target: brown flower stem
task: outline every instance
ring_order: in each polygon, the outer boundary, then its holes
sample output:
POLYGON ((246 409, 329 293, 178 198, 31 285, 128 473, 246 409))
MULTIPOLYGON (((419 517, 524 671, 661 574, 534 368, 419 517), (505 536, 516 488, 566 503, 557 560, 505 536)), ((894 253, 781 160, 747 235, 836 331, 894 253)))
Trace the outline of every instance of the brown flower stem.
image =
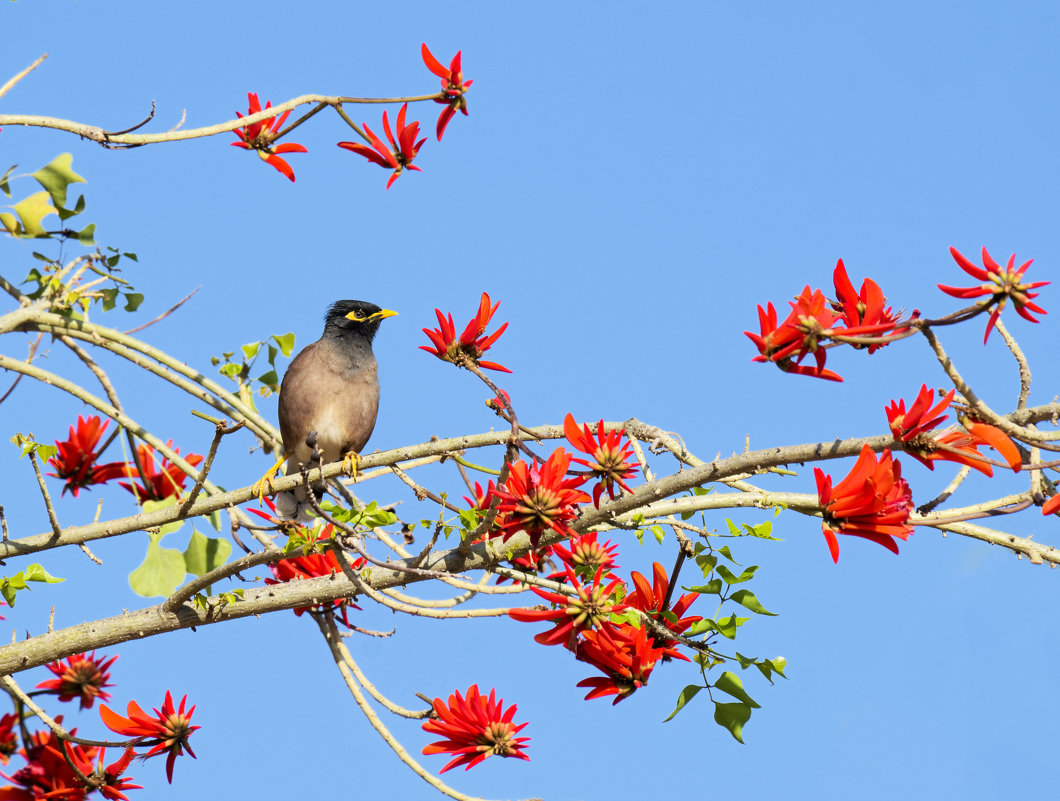
POLYGON ((44 500, 49 520, 51 524, 54 534, 58 537, 62 537, 62 528, 59 523, 43 477, 35 451, 30 451, 28 454, 44 500))
POLYGON ((1059 438, 1056 434, 1049 434, 1017 425, 995 412, 978 397, 965 381, 933 332, 930 328, 923 328, 922 332, 937 359, 956 389, 960 392, 978 418, 998 428, 1009 436, 1028 442, 1037 442, 1059 438))
POLYGON ((925 515, 933 510, 939 505, 949 498, 970 474, 972 467, 963 464, 951 481, 938 496, 917 508, 917 510, 920 514, 925 515))
POLYGON ((378 690, 367 678, 346 646, 334 620, 334 614, 328 610, 322 613, 313 613, 315 619, 324 618, 329 631, 335 638, 336 648, 343 662, 347 665, 362 688, 386 709, 395 715, 409 719, 420 720, 430 717, 432 709, 420 710, 414 710, 406 708, 393 702, 378 690))
POLYGON ((176 311, 185 303, 193 297, 202 287, 202 284, 173 306, 150 321, 134 328, 123 332, 127 336, 139 332, 161 321, 176 311))
POLYGON ((1016 409, 1024 409, 1028 400, 1032 376, 1026 357, 1015 338, 1011 335, 999 317, 995 322, 995 327, 1001 335, 1017 363, 1020 377, 1020 389, 1016 409))
POLYGON ((246 423, 245 419, 227 427, 224 421, 210 419, 206 416, 192 411, 195 415, 208 419, 215 424, 215 433, 206 457, 200 469, 194 485, 188 494, 187 498, 181 502, 181 513, 185 515, 194 503, 202 489, 212 465, 222 438, 243 428, 246 423))
POLYGON ((351 671, 339 648, 341 639, 333 620, 320 616, 316 621, 350 693, 370 724, 399 758, 403 762, 427 783, 442 793, 460 801, 486 801, 483 799, 468 796, 448 786, 429 773, 418 763, 389 731, 369 704, 351 671))
POLYGON ((279 131, 272 137, 272 141, 277 141, 281 139, 293 130, 303 124, 322 110, 328 107, 328 103, 319 103, 312 109, 295 120, 279 131))
POLYGON ((213 125, 193 129, 179 130, 174 129, 163 133, 142 134, 106 131, 100 127, 65 119, 34 115, 0 114, 0 127, 7 125, 47 128, 72 133, 111 149, 119 149, 137 146, 202 138, 225 133, 274 118, 301 105, 320 104, 337 107, 344 103, 367 104, 392 104, 431 101, 442 96, 440 92, 430 95, 384 98, 366 98, 309 94, 296 97, 258 112, 213 125))

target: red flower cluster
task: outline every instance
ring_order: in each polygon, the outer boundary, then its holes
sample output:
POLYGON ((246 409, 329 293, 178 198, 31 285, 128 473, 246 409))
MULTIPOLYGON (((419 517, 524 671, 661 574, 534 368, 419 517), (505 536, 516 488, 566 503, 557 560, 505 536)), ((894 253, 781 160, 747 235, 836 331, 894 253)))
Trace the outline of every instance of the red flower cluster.
MULTIPOLYGON (((146 443, 139 443, 137 447, 137 454, 143 470, 141 477, 134 464, 119 464, 120 470, 117 474, 132 478, 142 477, 143 484, 131 484, 119 482, 121 486, 133 494, 139 503, 145 500, 164 500, 171 497, 179 497, 183 490, 187 476, 178 465, 170 463, 165 457, 161 457, 161 467, 156 469, 154 448, 146 443)), ((184 459, 192 468, 203 461, 203 456, 189 453, 184 459)), ((168 440, 166 445, 172 449, 172 440, 168 440)), ((179 448, 174 448, 174 453, 180 454, 179 448)))
MULTIPOLYGON (((868 279, 863 283, 861 293, 855 293, 840 259, 834 274, 838 300, 829 302, 820 290, 813 290, 807 285, 799 296, 789 303, 792 310, 784 321, 778 324, 777 313, 771 302, 765 308, 758 306, 760 333, 744 332, 758 347, 759 353, 752 361, 776 363, 783 371, 842 382, 841 376, 825 368, 826 356, 825 343, 834 337, 880 336, 892 331, 899 322, 890 309, 883 307, 886 301, 878 285, 868 279), (814 366, 802 365, 803 358, 812 353, 816 362, 814 366), (835 328, 837 322, 846 322, 846 328, 835 328)), ((886 343, 874 343, 868 347, 873 352, 886 343)))
POLYGON ((133 783, 132 777, 121 777, 136 753, 129 747, 115 763, 104 766, 106 749, 61 742, 51 730, 33 733, 27 747, 18 752, 27 761, 25 766, 11 775, 2 774, 18 786, 10 785, 0 788, 0 799, 7 801, 40 801, 44 799, 61 799, 65 801, 82 801, 93 789, 98 789, 102 796, 110 801, 129 801, 123 791, 143 788, 133 783), (90 781, 88 785, 78 776, 71 763, 90 781))
MULTIPOLYGON (((590 580, 600 570, 610 573, 619 566, 616 562, 617 546, 608 541, 601 544, 597 542, 597 532, 594 531, 569 540, 569 548, 559 543, 553 545, 549 550, 561 559, 566 567, 573 570, 575 574, 584 580, 590 580)), ((566 574, 565 570, 553 574, 548 577, 552 580, 562 581, 566 574)))
POLYGON ((201 727, 189 724, 195 707, 185 710, 187 696, 183 696, 178 709, 174 704, 171 693, 167 690, 161 710, 154 708, 154 717, 148 716, 135 701, 130 701, 127 708, 128 717, 120 716, 101 703, 100 716, 105 726, 116 733, 141 739, 139 744, 152 746, 143 758, 167 753, 166 771, 168 780, 172 784, 173 766, 176 758, 186 750, 191 757, 196 758, 188 742, 189 736, 201 727))
POLYGON ((109 683, 110 674, 108 670, 118 657, 114 656, 108 659, 92 654, 78 654, 66 658, 65 665, 62 659, 45 666, 57 677, 37 684, 36 689, 58 695, 58 700, 64 702, 79 698, 81 709, 92 708, 96 698, 107 702, 111 696, 103 689, 113 685, 109 683))
POLYGON ((988 300, 978 302, 985 307, 995 306, 987 321, 984 339, 985 344, 1007 302, 1011 298, 1018 315, 1031 322, 1039 322, 1032 314, 1046 314, 1046 311, 1031 301, 1039 294, 1029 290, 1050 284, 1046 281, 1023 284, 1023 276, 1033 260, 1028 260, 1015 270, 1015 255, 1011 255, 1006 266, 1002 268, 990 255, 985 247, 982 248, 982 258, 985 269, 975 265, 952 246, 950 252, 957 264, 968 274, 984 283, 977 286, 960 288, 937 284, 938 288, 952 296, 965 299, 989 295, 988 300))
POLYGON ((14 754, 18 747, 17 738, 14 729, 19 719, 14 713, 6 713, 0 719, 0 763, 5 765, 9 763, 11 754, 14 754))
POLYGON ((950 390, 936 406, 930 407, 935 393, 923 385, 907 413, 904 400, 892 400, 886 411, 892 434, 904 450, 930 469, 934 467, 934 461, 945 460, 969 466, 989 477, 993 475, 992 467, 977 450, 980 445, 987 445, 994 448, 1015 472, 1020 470, 1022 461, 1018 448, 1008 436, 995 427, 967 419, 963 421, 964 430, 953 427, 938 435, 928 433, 949 417, 942 413, 951 403, 956 390, 950 390))
POLYGON ((611 615, 624 609, 628 605, 616 599, 616 590, 624 586, 624 581, 609 574, 602 567, 596 571, 590 587, 585 587, 569 566, 565 573, 571 588, 577 592, 575 596, 554 593, 535 587, 530 587, 533 592, 554 606, 550 609, 513 609, 508 613, 512 619, 522 622, 552 621, 554 625, 552 629, 535 635, 534 640, 543 645, 562 645, 575 652, 577 635, 590 629, 607 630, 611 615), (605 586, 601 586, 605 575, 612 580, 605 586))
MULTIPOLYGON (((329 551, 297 557, 287 558, 268 566, 275 578, 265 580, 266 586, 293 581, 342 574, 342 569, 333 553, 329 551)), ((265 498, 264 503, 270 508, 271 515, 256 509, 248 510, 273 524, 290 526, 290 521, 280 519, 275 515, 276 507, 272 500, 265 498)), ((347 613, 349 608, 361 610, 350 598, 335 599, 331 607, 340 609, 342 622, 349 628, 347 613)), ((333 538, 334 530, 333 524, 327 523, 316 535, 316 542, 328 542, 333 538)), ((363 557, 350 561, 351 569, 359 570, 368 564, 363 557)), ((293 610, 298 617, 312 609, 324 609, 323 604, 315 607, 298 607, 293 610)), ((308 531, 301 527, 301 534, 307 535, 308 531)))
MULTIPOLYGON (((290 109, 277 117, 270 117, 234 130, 233 132, 239 140, 229 144, 248 150, 255 150, 260 158, 294 182, 295 178, 292 168, 279 154, 296 152, 303 153, 308 151, 303 145, 295 143, 284 143, 276 146, 272 144, 290 113, 290 109)), ((263 111, 257 93, 248 93, 248 116, 263 111)), ((271 101, 266 103, 265 109, 271 108, 271 101)), ((241 119, 244 115, 237 111, 236 116, 241 119)))
POLYGON ((605 488, 612 501, 615 497, 615 485, 619 486, 628 493, 633 492, 623 480, 634 477, 638 467, 630 461, 633 456, 632 446, 621 444, 626 432, 622 429, 605 432, 602 419, 598 424, 596 437, 591 432, 588 425, 578 426, 572 415, 568 414, 564 421, 564 432, 567 439, 574 448, 589 455, 592 461, 574 457, 573 461, 590 469, 575 474, 588 478, 596 478, 598 482, 593 489, 593 501, 598 509, 601 495, 605 488))
POLYGON ((504 710, 503 701, 495 699, 495 690, 491 690, 488 699, 482 696, 476 683, 462 696, 458 690, 451 694, 446 705, 440 697, 433 700, 433 717, 422 724, 423 730, 446 738, 423 747, 423 754, 449 753, 457 755, 439 773, 443 773, 459 765, 465 765, 465 771, 494 755, 530 760, 524 751, 529 738, 514 736, 529 724, 514 724, 513 719, 518 707, 514 705, 504 710))
MULTIPOLYGON (((876 332, 880 337, 893 329, 900 319, 893 314, 891 307, 885 308, 886 299, 879 285, 868 278, 864 279, 860 292, 855 292, 847 274, 842 259, 839 259, 833 275, 837 300, 831 304, 846 324, 848 330, 868 326, 875 328, 882 325, 888 326, 876 332)), ((873 353, 883 345, 879 342, 868 346, 869 354, 873 353)), ((856 348, 862 348, 867 346, 860 344, 852 344, 856 348)))
POLYGON ((586 481, 581 477, 566 477, 573 456, 559 447, 551 454, 542 466, 535 462, 531 467, 521 460, 511 463, 508 478, 504 485, 493 490, 493 496, 500 499, 496 524, 504 541, 522 530, 529 535, 532 547, 536 550, 542 533, 550 530, 567 537, 576 535, 568 523, 578 516, 577 505, 588 501, 590 497, 578 488, 586 481))
POLYGON ((94 463, 100 454, 96 449, 103 434, 109 426, 110 420, 103 421, 97 416, 92 416, 86 419, 79 414, 76 426, 70 426, 68 439, 64 441, 56 441, 58 455, 49 459, 49 463, 57 472, 48 475, 66 480, 62 493, 70 490, 73 496, 77 497, 80 489, 93 484, 102 483, 113 476, 108 474, 107 466, 99 466, 94 463))
MULTIPOLYGON (((117 478, 142 478, 143 485, 119 482, 121 486, 134 494, 139 502, 146 500, 161 500, 181 495, 187 476, 179 467, 162 457, 160 469, 155 467, 155 449, 145 442, 137 445, 137 453, 144 472, 142 477, 133 463, 117 462, 97 464, 99 440, 109 425, 109 420, 101 423, 101 418, 93 416, 86 419, 79 415, 76 427, 71 425, 68 440, 55 442, 60 452, 48 462, 58 471, 49 475, 67 480, 63 492, 69 489, 76 498, 80 489, 93 484, 101 484, 117 478)), ((188 464, 194 467, 203 461, 203 455, 190 454, 185 457, 188 464)), ((166 445, 172 447, 171 439, 166 445)), ((179 455, 179 449, 173 451, 179 455)))
POLYGON ((382 117, 385 134, 390 145, 389 147, 364 123, 364 130, 371 147, 357 142, 339 142, 338 146, 361 155, 376 164, 394 171, 387 183, 388 190, 404 169, 421 171, 419 167, 411 163, 427 138, 416 141, 419 131, 419 121, 405 124, 407 102, 399 110, 396 120, 396 136, 391 130, 387 112, 384 110, 382 117))
POLYGON ((890 450, 884 450, 879 462, 871 449, 865 445, 854 467, 845 479, 833 488, 831 476, 814 467, 819 499, 823 514, 822 528, 834 562, 838 562, 839 548, 836 534, 852 535, 871 540, 898 554, 898 547, 893 538, 907 539, 913 530, 908 521, 912 508, 912 496, 907 482, 901 478, 900 464, 892 459, 890 450))
POLYGON ((485 331, 501 302, 491 305, 490 296, 483 291, 477 312, 457 339, 452 315, 445 316, 437 307, 435 311, 439 324, 439 329, 421 329, 433 343, 433 347, 419 346, 423 350, 435 355, 440 359, 462 366, 472 363, 482 368, 505 372, 512 372, 508 368, 493 362, 481 360, 481 356, 494 344, 507 328, 508 322, 503 323, 492 335, 485 336, 485 331))
POLYGON ((447 105, 439 116, 436 128, 437 140, 441 141, 445 129, 457 110, 467 117, 468 113, 465 93, 474 81, 464 81, 461 66, 461 51, 458 51, 447 69, 432 54, 424 42, 421 47, 421 54, 424 62, 430 71, 441 78, 442 97, 435 98, 435 102, 447 105))

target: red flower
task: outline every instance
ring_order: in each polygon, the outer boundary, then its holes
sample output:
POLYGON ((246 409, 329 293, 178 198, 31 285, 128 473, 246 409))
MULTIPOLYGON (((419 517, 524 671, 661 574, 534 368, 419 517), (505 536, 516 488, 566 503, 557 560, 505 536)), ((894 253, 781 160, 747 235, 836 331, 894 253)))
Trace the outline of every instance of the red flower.
POLYGON ((92 708, 97 697, 103 701, 108 701, 111 696, 102 689, 113 685, 107 682, 110 677, 109 669, 118 657, 114 656, 109 659, 97 658, 94 650, 91 654, 79 654, 68 657, 65 665, 61 659, 46 666, 57 678, 41 682, 35 688, 58 695, 58 700, 64 702, 79 698, 81 709, 92 708))
MULTIPOLYGON (((16 783, 20 787, 6 786, 0 789, 0 798, 4 801, 40 801, 44 799, 61 799, 65 801, 79 801, 87 796, 87 788, 63 757, 61 743, 50 729, 32 734, 28 746, 20 751, 27 764, 12 775, 4 777, 16 783)), ((93 747, 87 747, 82 750, 90 760, 97 750, 93 747)), ((62 716, 57 716, 56 721, 62 723, 62 716)), ((76 734, 75 728, 70 734, 76 734)))
MULTIPOLYGON (((570 549, 557 542, 550 550, 563 561, 564 565, 585 581, 596 574, 600 570, 609 573, 618 567, 615 558, 618 546, 606 540, 602 545, 597 542, 597 532, 593 531, 569 541, 570 549)), ((567 576, 564 570, 548 576, 551 580, 561 581, 567 576)))
POLYGON ((844 380, 837 374, 825 369, 826 351, 819 346, 821 340, 826 339, 832 334, 831 326, 837 318, 827 307, 826 299, 820 290, 812 291, 808 285, 794 302, 790 302, 792 310, 787 319, 778 326, 777 314, 771 302, 765 309, 758 305, 760 334, 744 331, 761 352, 753 361, 773 361, 784 371, 836 381, 844 380), (802 358, 813 352, 816 363, 815 367, 801 365, 802 358))
POLYGON ((4 764, 8 764, 10 757, 17 749, 18 743, 14 728, 18 721, 18 717, 11 713, 6 713, 0 719, 0 763, 4 764))
POLYGON ((356 153, 385 168, 390 168, 394 170, 387 184, 387 190, 405 168, 416 171, 422 171, 412 163, 426 138, 415 141, 420 123, 416 121, 406 126, 405 121, 407 102, 399 111, 396 122, 396 136, 392 133, 386 110, 382 116, 385 133, 390 144, 389 148, 364 123, 364 128, 371 147, 355 142, 339 142, 338 146, 356 153))
POLYGON ((609 628, 609 615, 626 608, 627 604, 615 600, 616 589, 624 586, 623 580, 615 578, 605 587, 600 585, 606 574, 602 568, 597 570, 590 587, 584 587, 571 569, 567 567, 566 575, 571 587, 577 592, 576 596, 554 593, 535 587, 530 588, 537 595, 555 605, 553 609, 511 609, 508 614, 512 619, 523 622, 553 621, 553 629, 535 635, 534 640, 543 645, 563 644, 571 650, 575 650, 575 641, 578 634, 587 630, 609 628))
POLYGON ((103 434, 109 425, 110 420, 103 421, 97 416, 92 416, 86 419, 79 415, 76 426, 70 426, 68 440, 55 442, 59 453, 48 462, 58 472, 47 475, 67 480, 62 495, 69 489, 75 498, 82 487, 103 482, 109 478, 95 462, 100 454, 96 449, 103 434))
POLYGON ((190 735, 201 727, 189 725, 195 706, 185 711, 186 695, 181 700, 179 709, 175 708, 171 693, 167 690, 161 710, 154 708, 155 717, 148 716, 135 701, 130 701, 127 708, 128 717, 122 717, 101 703, 100 716, 105 726, 116 733, 131 737, 143 738, 141 744, 154 746, 143 756, 148 758, 168 751, 166 767, 168 782, 172 783, 173 764, 177 756, 182 755, 185 748, 190 756, 197 758, 187 741, 190 735))
MULTIPOLYGON (((106 748, 84 747, 77 744, 69 743, 65 746, 66 753, 78 770, 89 779, 105 798, 115 801, 129 801, 123 790, 142 789, 142 786, 134 784, 131 777, 121 777, 135 755, 134 749, 130 747, 125 749, 122 756, 115 762, 104 767, 106 748), (98 765, 93 767, 93 756, 98 749, 98 765)), ((47 749, 53 756, 65 761, 62 751, 56 746, 48 745, 47 749)), ((79 796, 54 795, 49 797, 64 798, 84 798, 83 794, 79 796)))
MULTIPOLYGON (((156 470, 153 447, 146 443, 140 443, 137 447, 137 453, 144 472, 142 478, 138 473, 136 463, 112 463, 99 467, 108 477, 119 476, 144 479, 143 485, 118 482, 121 486, 133 494, 140 503, 146 500, 163 500, 169 497, 178 497, 183 490, 187 475, 175 464, 171 464, 164 456, 161 461, 161 468, 156 470)), ((189 454, 184 459, 192 468, 204 460, 202 455, 189 454)), ((172 448, 172 440, 168 440, 166 445, 172 448)), ((179 455, 180 451, 178 447, 174 452, 179 455)))
MULTIPOLYGON (((701 616, 682 617, 694 601, 699 597, 697 593, 685 593, 668 609, 664 608, 664 603, 669 593, 669 579, 665 568, 657 561, 653 565, 653 583, 649 585, 646 578, 636 571, 632 572, 631 576, 635 589, 626 599, 628 605, 646 613, 676 634, 682 634, 692 625, 702 619, 701 616)), ((688 657, 678 651, 676 641, 664 639, 652 635, 656 647, 665 649, 666 656, 689 661, 688 657)))
POLYGON ((493 490, 493 495, 501 499, 498 508, 504 518, 498 517, 497 525, 505 541, 521 530, 529 535, 532 547, 536 550, 542 533, 549 529, 567 537, 576 535, 568 523, 579 515, 575 505, 589 501, 589 496, 578 488, 584 481, 582 477, 566 478, 572 456, 559 447, 550 455, 543 466, 535 462, 531 468, 522 459, 511 464, 509 476, 503 487, 493 490))
MULTIPOLYGON (((285 143, 275 146, 271 145, 290 113, 288 109, 277 118, 271 117, 232 131, 241 140, 229 144, 249 150, 255 150, 262 159, 294 182, 295 178, 292 168, 279 154, 296 152, 303 153, 308 151, 303 145, 295 143, 285 143)), ((257 93, 248 93, 248 116, 263 111, 257 93)), ((271 100, 265 104, 265 109, 271 108, 271 100)), ((242 115, 237 111, 236 116, 242 119, 242 115)))
POLYGON ((480 360, 482 355, 494 344, 507 328, 508 322, 503 323, 492 335, 484 336, 485 331, 501 302, 491 305, 490 296, 483 291, 478 311, 457 339, 452 315, 445 316, 437 307, 435 312, 440 325, 439 329, 421 329, 432 342, 435 347, 419 346, 423 350, 432 353, 442 360, 451 362, 459 366, 465 366, 469 362, 476 364, 482 368, 511 373, 509 369, 497 363, 480 360))
POLYGON ((1046 281, 1023 284, 1022 277, 1033 260, 1029 260, 1014 270, 1015 256, 1011 254, 1006 267, 1002 268, 992 258, 984 246, 982 250, 982 258, 986 269, 976 266, 954 248, 950 246, 950 253, 961 268, 968 274, 981 281, 988 282, 972 287, 959 288, 938 284, 938 288, 952 296, 965 299, 981 296, 990 296, 989 300, 981 301, 979 305, 994 306, 987 323, 984 339, 985 344, 1008 299, 1011 298, 1018 314, 1031 322, 1038 322, 1031 313, 1046 314, 1045 310, 1030 301, 1039 294, 1028 290, 1050 284, 1046 281))
POLYGON ((900 464, 892 459, 890 450, 885 450, 878 462, 872 450, 865 444, 854 467, 845 479, 833 488, 831 477, 818 468, 814 469, 819 499, 823 514, 822 528, 834 562, 838 562, 839 549, 836 534, 852 535, 871 540, 898 554, 898 547, 893 538, 907 539, 913 530, 908 521, 912 506, 911 492, 906 481, 901 478, 900 464))
POLYGON ((465 698, 457 691, 450 695, 447 706, 439 697, 433 700, 434 717, 422 723, 423 730, 446 738, 423 747, 423 754, 451 753, 457 755, 439 773, 443 773, 463 763, 466 770, 493 755, 530 760, 523 750, 529 738, 513 736, 529 724, 525 723, 517 725, 512 722, 517 709, 516 705, 503 710, 503 699, 496 701, 492 688, 488 699, 481 696, 477 684, 468 688, 465 698))
MULTIPOLYGON (((869 278, 865 278, 859 293, 855 291, 847 275, 842 259, 839 259, 833 275, 838 302, 832 304, 834 309, 840 314, 848 329, 870 326, 877 327, 882 325, 887 327, 877 331, 877 335, 883 335, 892 330, 899 320, 892 312, 891 308, 883 308, 886 300, 879 286, 869 278)), ((882 344, 868 345, 869 354, 874 353, 882 344)), ((854 348, 862 348, 866 345, 854 344, 854 348)))
POLYGON ((626 624, 607 635, 594 631, 584 631, 576 657, 594 666, 603 672, 606 676, 589 678, 578 682, 577 686, 591 688, 584 700, 611 695, 616 696, 612 704, 616 704, 646 684, 655 664, 666 654, 665 649, 657 647, 645 629, 626 624))
POLYGON ((928 433, 949 416, 942 413, 951 403, 956 390, 951 390, 937 405, 929 409, 934 393, 923 384, 920 392, 907 413, 904 400, 892 401, 886 410, 892 433, 905 451, 933 471, 933 461, 945 460, 969 466, 989 477, 993 475, 993 469, 978 452, 979 445, 988 445, 998 451, 1013 470, 1019 471, 1022 460, 1018 449, 1009 437, 993 426, 968 420, 964 423, 965 429, 952 428, 938 435, 928 433))
MULTIPOLYGON (((340 574, 342 569, 332 551, 285 559, 269 567, 275 579, 265 579, 265 584, 269 585, 286 582, 340 574)), ((335 600, 330 606, 340 609, 343 623, 350 629, 347 613, 349 608, 361 610, 350 598, 341 598, 335 600)), ((328 541, 333 537, 332 524, 327 524, 317 536, 317 541, 328 541)), ((298 607, 293 610, 298 617, 312 609, 323 609, 323 604, 312 607, 298 607)), ((359 570, 365 566, 366 561, 363 557, 350 562, 352 570, 359 570)))
POLYGON ((638 467, 628 461, 634 454, 628 443, 622 446, 622 439, 625 435, 624 428, 605 433, 602 420, 598 424, 596 437, 591 433, 588 424, 579 428, 572 415, 568 414, 564 421, 564 432, 567 439, 574 448, 589 455, 593 461, 576 458, 572 461, 590 468, 588 472, 577 472, 578 475, 600 479, 593 489, 593 500, 598 509, 601 494, 605 488, 610 498, 615 499, 615 484, 627 492, 633 492, 623 480, 634 476, 638 467))
POLYGON ((459 50, 447 68, 435 59, 424 42, 421 47, 421 54, 425 64, 430 71, 441 78, 442 97, 435 98, 435 102, 445 104, 446 108, 441 113, 437 122, 437 140, 440 141, 448 123, 458 109, 464 116, 468 115, 466 99, 464 95, 467 89, 472 85, 473 81, 463 81, 461 66, 461 54, 459 50))

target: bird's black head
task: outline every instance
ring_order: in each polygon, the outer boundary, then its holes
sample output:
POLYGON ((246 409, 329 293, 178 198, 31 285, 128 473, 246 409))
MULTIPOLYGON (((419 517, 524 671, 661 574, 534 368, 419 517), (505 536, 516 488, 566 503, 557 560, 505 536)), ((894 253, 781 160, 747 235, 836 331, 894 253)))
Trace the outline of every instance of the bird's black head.
POLYGON ((325 315, 325 333, 340 336, 353 335, 364 337, 370 344, 374 337, 382 320, 397 314, 397 312, 383 309, 372 303, 356 300, 339 300, 331 305, 325 315))

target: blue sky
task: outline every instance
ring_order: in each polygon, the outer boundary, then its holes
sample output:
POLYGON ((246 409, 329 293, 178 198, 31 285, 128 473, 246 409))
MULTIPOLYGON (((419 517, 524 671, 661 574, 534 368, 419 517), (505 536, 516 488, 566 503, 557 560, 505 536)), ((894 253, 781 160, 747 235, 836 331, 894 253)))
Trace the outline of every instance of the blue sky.
MULTIPOLYGON (((828 364, 848 379, 839 386, 750 364, 756 303, 782 304, 807 284, 826 288, 840 256, 856 283, 870 274, 898 307, 936 315, 957 308, 934 284, 967 284, 946 249, 1034 259, 1033 278, 1056 281, 1057 145, 1055 3, 916 3, 590 4, 282 4, 18 2, 4 4, 1 79, 48 52, 48 61, 0 101, 0 112, 46 114, 121 130, 158 108, 151 130, 208 125, 245 110, 247 90, 276 102, 307 92, 359 95, 421 94, 437 85, 418 57, 422 41, 443 61, 462 48, 471 116, 454 118, 442 144, 428 140, 412 172, 385 192, 386 172, 333 145, 351 135, 337 118, 322 113, 294 137, 311 151, 291 158, 296 184, 229 144, 232 135, 117 153, 64 133, 3 128, 0 160, 33 170, 64 150, 73 153, 99 241, 140 255, 129 277, 148 298, 124 329, 152 318, 201 285, 184 309, 149 330, 151 341, 205 371, 210 356, 272 333, 296 332, 299 347, 317 338, 323 309, 336 298, 360 297, 400 311, 376 339, 384 404, 369 450, 493 426, 476 382, 417 350, 436 306, 466 318, 483 290, 502 302, 499 318, 511 321, 495 357, 516 371, 503 381, 527 424, 633 416, 680 433, 701 458, 751 447, 885 433, 884 404, 945 380, 922 343, 913 340, 872 355, 833 352, 828 364)), ((751 620, 736 646, 744 653, 788 658, 788 682, 745 681, 759 704, 740 745, 714 723, 705 698, 663 725, 692 669, 663 665, 647 688, 618 706, 581 700, 586 668, 532 642, 530 627, 506 623, 409 621, 366 609, 365 626, 399 631, 389 640, 353 639, 354 654, 385 691, 409 705, 413 690, 439 696, 476 682, 494 687, 530 724, 532 762, 493 759, 465 775, 446 774, 460 790, 490 798, 613 799, 781 796, 797 799, 1041 796, 1049 785, 1046 772, 1012 767, 1050 764, 1060 708, 1049 688, 1059 653, 1048 613, 1058 599, 1053 573, 978 542, 919 529, 896 557, 864 541, 847 542, 834 566, 816 523, 787 512, 774 521, 781 542, 733 542, 736 559, 761 566, 754 591, 779 617, 751 620)), ((115 701, 148 701, 170 687, 197 702, 196 762, 181 760, 171 789, 157 764, 136 767, 150 798, 283 798, 294 792, 420 798, 432 792, 381 745, 345 692, 313 625, 286 613, 121 647, 115 701)), ((79 552, 49 554, 44 564, 67 582, 37 589, 7 616, 19 633, 43 631, 52 603, 60 626, 145 605, 125 584, 144 550, 129 536, 94 548, 105 564, 95 568, 79 552)), ((210 437, 183 397, 117 369, 125 402, 160 436, 202 453, 210 437)), ((944 333, 945 345, 988 402, 1011 409, 1019 384, 999 337, 983 348, 980 322, 944 333)), ((2 429, 59 438, 83 407, 26 381, 0 409, 2 429)), ((1054 286, 1039 299, 1052 313, 1037 326, 1010 320, 1036 370, 1032 404, 1056 395, 1054 286)), ((0 450, 7 518, 15 537, 47 529, 26 464, 0 450)), ((268 464, 246 437, 221 454, 217 469, 227 487, 251 484, 268 464)), ((646 571, 673 550, 623 541, 621 566, 646 571)), ((36 245, 4 240, 2 275, 21 279, 36 245)), ((1013 531, 1051 542, 1056 523, 1031 512, 1007 522, 1013 531)), ((920 503, 949 481, 910 462, 905 471, 920 503)), ((91 520, 96 496, 59 505, 64 522, 91 520)), ((128 495, 106 488, 104 513, 129 514, 128 495)), ((429 740, 415 725, 394 726, 414 753, 429 740)), ((811 470, 776 487, 813 492, 811 470)), ((438 106, 409 109, 431 131, 438 106)), ((350 109, 378 131, 378 108, 350 109)), ((968 493, 994 491, 1006 484, 969 481, 968 493)), ((48 367, 75 369, 54 347, 48 367)), ((416 505, 395 486, 382 499, 416 505)), ((6 338, 3 353, 22 355, 22 341, 6 338)), ((88 733, 96 718, 68 713, 88 733)), ((732 517, 758 523, 765 512, 732 517)))

